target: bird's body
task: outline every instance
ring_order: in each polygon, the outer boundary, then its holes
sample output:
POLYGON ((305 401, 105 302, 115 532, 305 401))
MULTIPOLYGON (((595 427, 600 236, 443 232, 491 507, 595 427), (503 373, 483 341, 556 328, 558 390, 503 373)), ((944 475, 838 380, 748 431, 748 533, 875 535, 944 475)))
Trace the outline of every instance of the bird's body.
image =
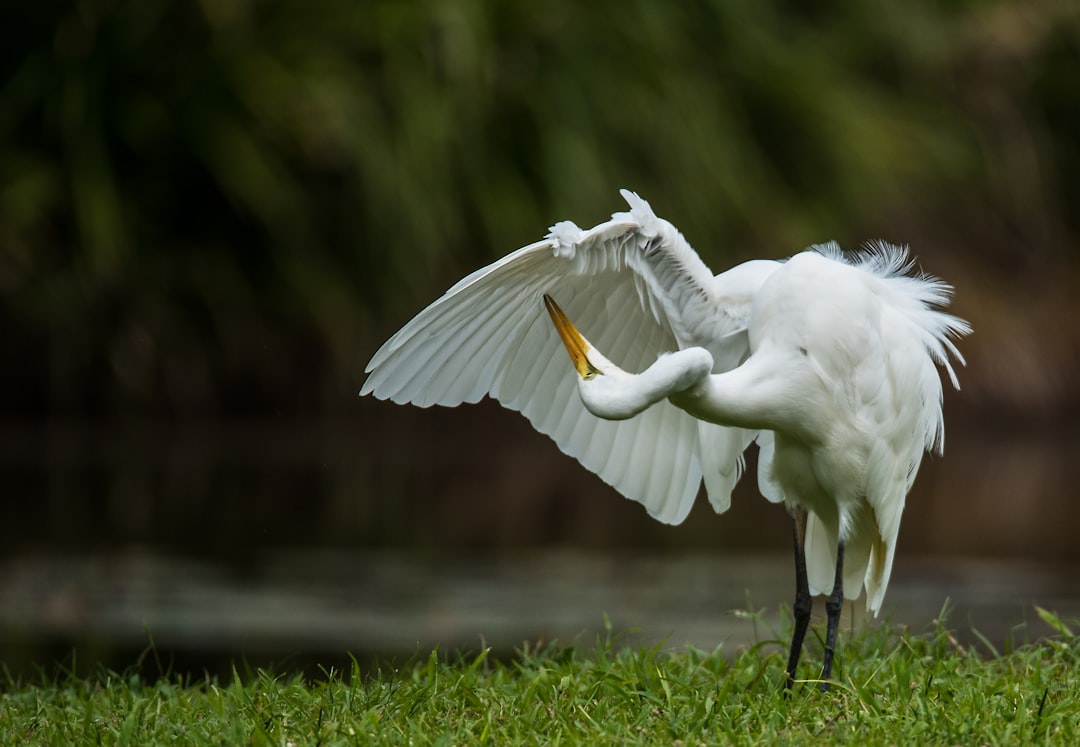
POLYGON ((905 254, 883 244, 851 265, 830 248, 797 254, 770 277, 755 297, 749 329, 750 358, 734 372, 710 379, 697 415, 717 422, 734 410, 742 420, 736 424, 762 429, 759 485, 766 496, 809 511, 807 555, 810 591, 825 594, 832 584, 838 538, 846 541, 844 592, 854 598, 865 584, 868 608, 877 613, 887 584, 904 503, 924 453, 943 440, 941 404, 942 388, 934 361, 947 364, 947 331, 961 329, 954 318, 928 310, 928 304, 945 301, 942 285, 905 275, 905 254), (708 407, 708 391, 734 399, 708 407))
POLYGON ((934 308, 948 302, 950 288, 939 280, 911 275, 905 250, 881 243, 850 260, 833 245, 819 246, 784 261, 750 261, 714 277, 672 225, 655 217, 646 202, 624 191, 633 210, 585 232, 568 223, 556 224, 547 238, 465 278, 403 328, 374 355, 362 393, 420 405, 469 403, 487 394, 524 413, 537 428, 628 497, 642 502, 657 519, 675 524, 685 518, 703 479, 713 508, 724 511, 742 467, 742 453, 755 438, 760 446, 758 482, 764 497, 785 504, 794 518, 797 568, 796 631, 788 672, 793 675, 809 611, 809 594, 829 593, 830 632, 825 671, 827 678, 840 602, 866 590, 868 609, 878 611, 887 585, 903 506, 925 450, 943 444, 941 364, 956 383, 949 355, 961 360, 949 337, 967 333, 967 324, 934 308), (561 336, 579 375, 557 354, 561 336), (541 311, 545 304, 559 336, 541 311))

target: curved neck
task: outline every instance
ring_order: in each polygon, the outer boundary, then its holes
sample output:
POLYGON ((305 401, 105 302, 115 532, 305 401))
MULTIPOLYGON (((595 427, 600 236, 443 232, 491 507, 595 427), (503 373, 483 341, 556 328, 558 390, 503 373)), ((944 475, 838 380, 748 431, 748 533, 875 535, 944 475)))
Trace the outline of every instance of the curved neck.
POLYGON ((708 377, 713 364, 712 356, 702 348, 688 348, 659 358, 654 364, 640 374, 631 374, 611 364, 604 366, 603 373, 591 379, 579 381, 579 389, 584 406, 596 416, 610 420, 623 420, 638 414, 659 401, 690 389, 708 377))
POLYGON ((761 356, 753 355, 739 367, 730 371, 705 377, 690 388, 671 397, 672 403, 699 419, 721 425, 739 427, 754 430, 783 430, 791 435, 811 441, 817 438, 812 431, 814 420, 805 416, 805 402, 814 390, 814 377, 809 377, 801 384, 792 384, 793 379, 802 377, 809 369, 797 364, 782 365, 762 360, 761 356), (784 371, 783 379, 777 376, 776 371, 784 371))

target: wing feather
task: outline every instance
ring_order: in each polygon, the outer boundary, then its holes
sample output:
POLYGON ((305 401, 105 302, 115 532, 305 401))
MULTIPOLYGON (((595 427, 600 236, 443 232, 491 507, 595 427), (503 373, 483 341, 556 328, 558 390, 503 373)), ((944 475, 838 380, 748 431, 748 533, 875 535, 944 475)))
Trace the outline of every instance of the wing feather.
POLYGON ((723 353, 717 357, 718 371, 733 368, 746 354, 745 313, 725 312, 725 297, 712 291, 715 278, 674 226, 656 217, 643 199, 624 190, 631 211, 613 215, 611 220, 584 231, 568 222, 556 224, 545 240, 528 245, 465 277, 404 326, 375 353, 365 370, 369 375, 360 392, 399 403, 453 406, 490 395, 508 408, 522 412, 536 428, 622 494, 645 505, 653 516, 668 523, 680 523, 692 507, 705 470, 713 506, 727 508, 743 449, 753 436, 702 423, 665 401, 628 420, 616 422, 597 419, 581 404, 575 373, 542 306, 542 294, 551 293, 588 338, 627 371, 640 372, 661 354, 697 344, 723 353))

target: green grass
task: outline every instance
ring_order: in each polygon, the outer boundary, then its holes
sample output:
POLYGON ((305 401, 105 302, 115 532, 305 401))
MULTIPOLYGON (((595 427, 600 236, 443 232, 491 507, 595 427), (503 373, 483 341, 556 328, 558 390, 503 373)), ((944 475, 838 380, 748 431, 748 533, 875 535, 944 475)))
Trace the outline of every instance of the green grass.
MULTIPOLYGON (((985 642, 978 651, 961 645, 945 626, 921 635, 885 627, 842 635, 837 677, 827 694, 806 679, 786 698, 783 689, 784 646, 779 637, 738 652, 648 649, 625 646, 610 635, 586 647, 526 647, 502 662, 487 654, 446 657, 435 651, 401 668, 385 665, 366 671, 355 663, 348 672, 328 671, 319 681, 258 671, 225 681, 188 681, 167 675, 149 683, 138 676, 111 673, 32 684, 9 680, 0 690, 0 741, 4 744, 410 744, 414 745, 517 744, 911 744, 1080 744, 1080 702, 1078 698, 1080 641, 1055 615, 1039 610, 1056 634, 1002 653, 985 642)), ((820 662, 820 643, 807 646, 803 676, 820 662)))

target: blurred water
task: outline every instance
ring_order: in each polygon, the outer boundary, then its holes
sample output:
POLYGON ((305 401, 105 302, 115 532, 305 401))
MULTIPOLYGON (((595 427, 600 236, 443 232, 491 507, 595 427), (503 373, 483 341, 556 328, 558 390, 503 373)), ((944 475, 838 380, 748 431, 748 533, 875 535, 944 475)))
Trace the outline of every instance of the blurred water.
MULTIPOLYGON (((753 476, 755 454, 749 451, 748 474, 737 487, 731 511, 719 517, 701 500, 685 524, 674 529, 658 524, 532 430, 524 419, 489 402, 463 408, 401 408, 365 399, 355 404, 354 419, 298 421, 254 420, 165 425, 158 423, 97 424, 75 421, 0 427, 0 523, 13 528, 0 556, 30 551, 108 550, 118 546, 166 549, 190 556, 243 558, 253 551, 284 547, 419 551, 497 550, 565 546, 606 551, 642 547, 664 551, 786 551, 790 535, 783 512, 759 498, 753 476)), ((1080 502, 1074 499, 1080 479, 1080 434, 1066 418, 1056 425, 984 422, 970 416, 952 419, 945 457, 927 456, 904 511, 899 554, 966 555, 1080 562, 1080 502)))
MULTIPOLYGON (((151 656, 182 672, 225 674, 235 662, 274 662, 279 668, 304 667, 314 662, 342 667, 347 651, 362 659, 404 660, 427 654, 435 645, 446 651, 492 648, 499 654, 553 639, 590 648, 603 632, 605 615, 627 643, 710 649, 720 646, 729 654, 758 641, 783 639, 780 610, 791 603, 791 559, 773 555, 610 556, 562 551, 463 560, 431 559, 423 561, 398 554, 282 553, 237 568, 144 553, 22 557, 0 565, 0 654, 10 671, 26 673, 54 658, 69 660, 74 646, 81 669, 99 662, 121 670, 151 656)), ((1002 650, 1053 632, 1036 616, 1036 604, 1067 618, 1080 617, 1076 566, 923 557, 899 559, 881 619, 866 621, 861 600, 848 604, 843 628, 871 624, 929 631, 948 604, 947 625, 955 631, 958 644, 1002 650)), ((823 615, 821 599, 817 600, 816 617, 823 615)))
MULTIPOLYGON (((348 651, 363 657, 406 657, 438 645, 447 650, 491 645, 503 653, 538 639, 592 642, 606 616, 634 642, 733 648, 770 637, 793 593, 788 524, 783 510, 760 499, 752 480, 743 480, 729 513, 716 517, 703 501, 680 528, 660 525, 568 459, 520 418, 493 405, 424 411, 363 403, 357 420, 307 423, 252 421, 165 428, 158 425, 100 427, 76 422, 0 428, 0 521, 10 530, 0 554, 0 658, 15 672, 78 654, 81 667, 100 661, 121 669, 137 660, 150 641, 180 669, 227 671, 232 661, 337 661, 348 651), (763 610, 759 624, 732 610, 763 610)), ((1037 604, 1067 617, 1080 617, 1078 524, 1076 434, 1066 429, 962 426, 951 430, 947 457, 927 459, 905 511, 896 565, 882 622, 926 630, 949 600, 949 620, 963 643, 1025 641, 1049 631, 1033 611, 1037 604)), ((857 603, 844 620, 861 625, 857 603)))

